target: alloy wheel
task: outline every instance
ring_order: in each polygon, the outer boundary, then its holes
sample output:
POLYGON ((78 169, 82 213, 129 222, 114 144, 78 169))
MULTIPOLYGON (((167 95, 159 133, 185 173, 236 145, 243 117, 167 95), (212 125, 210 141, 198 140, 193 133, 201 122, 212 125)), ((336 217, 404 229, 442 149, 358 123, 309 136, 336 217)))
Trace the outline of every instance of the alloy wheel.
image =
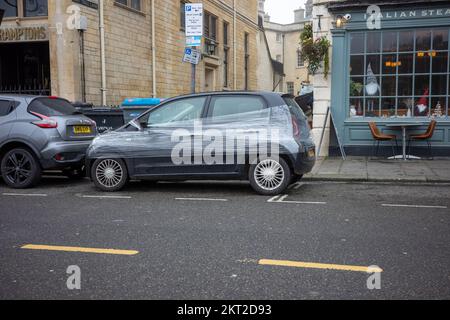
POLYGON ((268 191, 272 191, 280 187, 283 183, 285 179, 285 173, 282 165, 278 162, 272 159, 268 159, 262 161, 258 163, 254 171, 254 176, 256 184, 261 188, 268 191))
POLYGON ((105 159, 98 164, 96 168, 96 177, 99 184, 106 188, 112 188, 116 187, 120 184, 123 179, 124 173, 123 169, 120 163, 115 160, 111 159, 105 159))
POLYGON ((18 150, 13 152, 8 155, 3 167, 2 170, 4 172, 4 176, 14 185, 19 185, 23 184, 33 177, 33 165, 32 160, 28 154, 20 150, 18 150))

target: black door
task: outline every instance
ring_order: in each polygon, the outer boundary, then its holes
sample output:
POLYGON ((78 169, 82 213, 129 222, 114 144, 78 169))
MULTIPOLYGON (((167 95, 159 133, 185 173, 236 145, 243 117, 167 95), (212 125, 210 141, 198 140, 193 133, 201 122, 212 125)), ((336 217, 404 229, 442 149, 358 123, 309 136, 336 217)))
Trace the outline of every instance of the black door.
POLYGON ((11 93, 41 95, 50 95, 50 67, 49 46, 49 42, 29 42, 23 43, 0 44, 0 93, 11 93))

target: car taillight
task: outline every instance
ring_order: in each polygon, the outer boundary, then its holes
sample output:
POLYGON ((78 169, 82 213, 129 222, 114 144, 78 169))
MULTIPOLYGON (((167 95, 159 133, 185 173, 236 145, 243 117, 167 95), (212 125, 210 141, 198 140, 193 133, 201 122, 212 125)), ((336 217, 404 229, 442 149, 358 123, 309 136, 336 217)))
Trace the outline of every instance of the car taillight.
POLYGON ((300 135, 300 129, 297 122, 295 117, 293 116, 291 116, 292 123, 293 127, 293 133, 294 137, 299 137, 300 135))
POLYGON ((41 114, 34 112, 30 112, 34 115, 40 118, 42 120, 35 121, 31 123, 41 128, 48 129, 53 128, 57 128, 58 126, 58 125, 57 121, 41 114))

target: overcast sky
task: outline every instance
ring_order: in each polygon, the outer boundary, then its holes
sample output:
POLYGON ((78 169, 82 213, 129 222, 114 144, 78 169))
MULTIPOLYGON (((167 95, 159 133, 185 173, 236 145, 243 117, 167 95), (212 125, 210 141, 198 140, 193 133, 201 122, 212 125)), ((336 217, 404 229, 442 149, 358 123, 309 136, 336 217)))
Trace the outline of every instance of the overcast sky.
POLYGON ((286 24, 294 22, 294 15, 293 10, 297 9, 300 7, 304 8, 305 0, 265 0, 265 11, 269 13, 272 22, 286 24))

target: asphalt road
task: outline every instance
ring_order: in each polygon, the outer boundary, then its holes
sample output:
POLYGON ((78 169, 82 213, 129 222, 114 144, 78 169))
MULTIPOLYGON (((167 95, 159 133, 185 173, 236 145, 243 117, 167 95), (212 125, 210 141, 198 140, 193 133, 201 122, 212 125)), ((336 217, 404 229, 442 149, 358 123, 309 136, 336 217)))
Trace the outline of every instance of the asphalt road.
POLYGON ((53 176, 45 179, 39 187, 29 190, 11 190, 0 182, 0 299, 216 299, 450 299, 450 186, 329 183, 307 182, 293 186, 285 196, 273 198, 255 195, 247 183, 239 182, 134 183, 118 194, 107 194, 96 191, 88 180, 74 181, 53 176), (368 273, 356 269, 373 265, 381 267, 381 289, 368 290, 367 285, 368 273), (65 271, 72 265, 80 266, 81 274, 81 290, 68 290, 66 283, 69 276, 65 271), (138 254, 126 255, 78 252, 84 248, 135 250, 138 254), (74 252, 47 250, 30 250, 21 247, 31 245, 76 247, 74 252), (263 265, 261 259, 276 260, 273 265, 263 265), (285 266, 285 260, 293 262, 294 266, 285 266), (322 270, 319 264, 333 264, 322 270))

